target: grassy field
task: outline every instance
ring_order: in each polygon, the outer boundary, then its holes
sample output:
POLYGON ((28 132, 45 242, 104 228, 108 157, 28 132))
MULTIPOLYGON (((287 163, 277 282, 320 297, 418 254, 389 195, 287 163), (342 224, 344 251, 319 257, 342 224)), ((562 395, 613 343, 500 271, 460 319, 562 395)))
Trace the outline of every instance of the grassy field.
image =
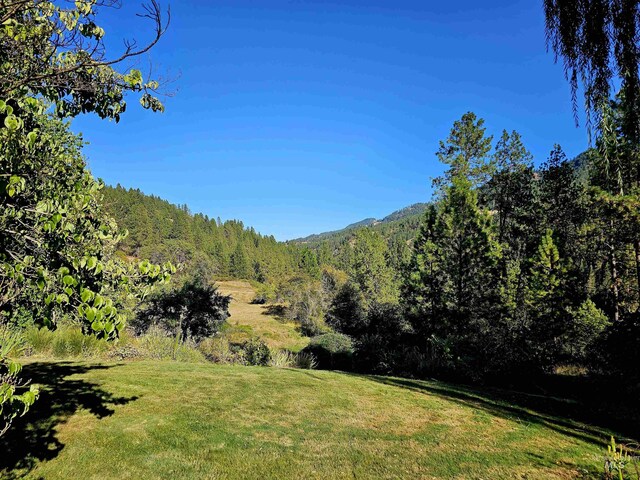
POLYGON ((248 339, 253 336, 259 337, 266 342, 271 349, 286 349, 296 352, 305 347, 308 342, 308 338, 301 335, 294 324, 280 319, 271 313, 271 309, 265 305, 252 304, 251 302, 255 295, 255 291, 251 284, 245 281, 221 281, 216 283, 222 293, 233 296, 230 306, 230 317, 228 321, 228 325, 225 329, 225 334, 233 341, 239 342, 248 339))
POLYGON ((607 432, 489 397, 486 393, 442 383, 345 374, 334 372, 147 361, 114 364, 34 362, 25 366, 25 373, 43 386, 44 393, 32 411, 0 439, 0 469, 7 478, 81 479, 277 479, 300 478, 318 479, 443 478, 468 479, 549 479, 595 478, 602 461, 607 432))

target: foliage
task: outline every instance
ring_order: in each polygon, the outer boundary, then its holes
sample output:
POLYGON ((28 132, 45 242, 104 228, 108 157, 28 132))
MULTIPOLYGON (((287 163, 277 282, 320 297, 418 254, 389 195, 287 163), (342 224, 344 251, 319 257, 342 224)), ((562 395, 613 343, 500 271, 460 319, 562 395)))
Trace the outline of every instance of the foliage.
POLYGON ((302 352, 313 356, 317 362, 318 368, 325 369, 352 370, 352 359, 354 351, 353 342, 348 336, 338 333, 325 333, 312 338, 307 346, 302 352))
POLYGON ((225 336, 213 336, 215 337, 206 338, 199 342, 197 348, 208 360, 217 363, 239 363, 238 355, 232 349, 229 342, 225 336))
POLYGON ((473 112, 467 112, 458 120, 454 124, 446 141, 440 141, 440 145, 436 154, 438 160, 449 167, 444 176, 434 180, 435 186, 440 187, 451 183, 455 177, 466 178, 474 188, 483 185, 493 172, 494 167, 488 156, 491 149, 492 137, 485 137, 484 119, 478 119, 473 112))
MULTIPOLYGON (((118 121, 126 106, 124 95, 128 92, 140 92, 142 105, 155 111, 163 109, 162 104, 151 94, 159 87, 156 81, 144 81, 139 70, 119 72, 113 67, 119 63, 148 51, 161 38, 165 28, 158 4, 153 0, 144 14, 155 24, 155 37, 149 45, 139 49, 131 42, 120 57, 109 59, 104 56, 103 29, 95 23, 97 1, 85 1, 61 5, 41 0, 0 4, 0 42, 2 49, 0 68, 0 256, 0 321, 13 323, 26 313, 37 323, 54 327, 58 316, 74 316, 82 321, 84 332, 115 340, 124 326, 125 316, 122 309, 126 295, 144 296, 148 287, 168 279, 172 267, 163 268, 144 262, 137 265, 117 261, 111 254, 111 247, 121 236, 112 220, 104 215, 100 207, 100 185, 88 172, 80 152, 81 139, 71 134, 67 125, 58 119, 89 112, 118 121)), ((19 367, 12 365, 0 380, 0 409, 11 409, 19 367)), ((23 394, 24 402, 27 407, 35 398, 34 392, 23 394)))
POLYGON ((630 455, 629 449, 626 448, 622 445, 617 445, 614 437, 612 435, 610 443, 607 447, 607 453, 604 466, 604 478, 607 480, 623 480, 632 478, 630 472, 627 476, 627 473, 631 470, 630 466, 634 467, 636 479, 640 479, 640 470, 637 457, 630 455))
POLYGON ((587 115, 599 117, 603 105, 609 101, 615 77, 619 80, 623 101, 622 128, 625 136, 634 142, 640 138, 640 118, 638 114, 640 83, 639 71, 640 55, 637 44, 637 32, 640 27, 637 6, 634 2, 622 2, 614 0, 579 2, 568 0, 544 0, 547 46, 551 48, 557 58, 561 57, 564 64, 565 75, 571 86, 574 113, 577 112, 577 93, 580 82, 583 88, 587 115))
POLYGON ((27 382, 22 381, 18 376, 21 370, 21 365, 8 357, 20 354, 24 347, 24 342, 19 333, 6 327, 0 326, 0 436, 5 433, 16 416, 25 414, 34 403, 39 395, 39 388, 33 385, 26 389, 27 382))
POLYGON ((269 348, 263 340, 254 337, 240 345, 240 347, 243 357, 244 362, 249 365, 258 366, 268 366, 272 355, 269 348))
MULTIPOLYGON (((176 206, 155 196, 146 195, 139 190, 125 189, 119 186, 104 188, 105 208, 130 234, 118 242, 118 248, 125 257, 148 258, 156 262, 170 262, 183 265, 184 270, 192 272, 200 270, 200 276, 205 279, 227 277, 253 280, 266 284, 274 285, 283 279, 297 275, 317 275, 317 261, 308 250, 296 245, 277 242, 274 237, 260 235, 252 228, 247 228, 238 220, 221 221, 199 213, 193 215, 185 205, 176 206)), ((264 292, 269 301, 274 301, 269 292, 264 292)))
POLYGON ((119 57, 109 58, 105 57, 104 30, 95 23, 99 8, 113 4, 92 0, 60 5, 46 1, 39 0, 31 2, 4 2, 0 7, 0 41, 3 53, 3 61, 0 70, 0 98, 41 98, 53 103, 56 113, 61 116, 75 116, 81 113, 93 112, 102 118, 112 118, 117 121, 126 108, 124 97, 127 92, 139 93, 141 106, 155 111, 164 109, 153 93, 159 88, 158 81, 144 80, 140 71, 133 69, 120 73, 115 69, 116 65, 146 52, 156 44, 165 31, 169 22, 164 23, 159 5, 154 0, 144 8, 145 12, 140 16, 151 21, 154 29, 154 39, 148 44, 139 48, 135 42, 128 42, 124 51, 119 57))
POLYGON ((138 313, 134 326, 139 332, 146 331, 151 324, 160 325, 167 331, 175 333, 177 339, 184 341, 191 339, 197 341, 215 334, 223 323, 229 316, 228 310, 231 297, 219 293, 217 287, 205 284, 199 279, 192 279, 185 282, 181 287, 165 292, 159 292, 148 300, 145 305, 138 313))

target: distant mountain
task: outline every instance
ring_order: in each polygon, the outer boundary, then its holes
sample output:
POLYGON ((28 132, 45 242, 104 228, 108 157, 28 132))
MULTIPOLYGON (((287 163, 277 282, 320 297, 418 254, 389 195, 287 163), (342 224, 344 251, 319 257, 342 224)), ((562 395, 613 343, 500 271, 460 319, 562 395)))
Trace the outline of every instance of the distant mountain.
POLYGON ((417 203, 393 212, 380 220, 373 218, 367 218, 349 225, 339 230, 324 232, 317 234, 313 234, 306 237, 290 240, 294 243, 312 243, 321 241, 332 237, 339 236, 353 230, 364 227, 380 225, 398 221, 411 216, 421 215, 427 208, 428 203, 417 203))

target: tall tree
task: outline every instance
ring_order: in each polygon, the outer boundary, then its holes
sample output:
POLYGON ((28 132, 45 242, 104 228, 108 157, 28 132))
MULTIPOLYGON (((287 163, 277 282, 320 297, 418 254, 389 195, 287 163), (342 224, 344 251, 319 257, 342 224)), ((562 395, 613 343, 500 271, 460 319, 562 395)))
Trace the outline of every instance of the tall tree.
POLYGON ((359 287, 367 301, 381 303, 393 302, 397 300, 397 290, 394 280, 393 272, 388 263, 388 248, 385 240, 376 232, 367 227, 356 231, 353 240, 353 253, 351 267, 353 280, 359 287))
POLYGON ((466 177, 474 188, 484 184, 493 171, 493 165, 488 155, 491 149, 492 136, 485 136, 484 119, 478 119, 474 113, 468 111, 458 120, 454 124, 446 141, 440 141, 440 145, 436 155, 440 162, 449 166, 443 177, 436 178, 433 183, 440 188, 451 183, 454 177, 459 176, 466 177))

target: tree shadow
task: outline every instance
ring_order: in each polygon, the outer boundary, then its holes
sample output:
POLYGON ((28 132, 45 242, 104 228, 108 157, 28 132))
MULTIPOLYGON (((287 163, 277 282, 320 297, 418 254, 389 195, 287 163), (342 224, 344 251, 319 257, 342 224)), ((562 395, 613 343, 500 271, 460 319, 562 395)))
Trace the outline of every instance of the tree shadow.
POLYGON ((130 397, 117 397, 101 388, 98 384, 89 382, 83 379, 69 378, 74 375, 83 374, 91 370, 100 370, 113 368, 118 365, 85 365, 68 362, 58 362, 52 363, 38 362, 23 366, 22 378, 31 378, 33 383, 42 387, 39 399, 23 417, 14 420, 13 424, 4 436, 0 437, 0 474, 2 478, 15 479, 25 477, 40 462, 50 460, 58 456, 64 446, 57 437, 57 427, 67 422, 70 417, 79 410, 87 410, 98 418, 110 417, 114 412, 112 406, 125 404, 137 400, 138 396, 130 397))
POLYGON ((533 424, 539 424, 565 435, 593 444, 604 447, 611 435, 628 444, 634 444, 640 437, 640 422, 637 416, 618 412, 612 407, 608 408, 604 405, 597 405, 579 398, 562 398, 544 394, 538 394, 492 388, 479 388, 450 384, 442 382, 424 381, 390 377, 366 375, 364 377, 377 382, 407 389, 416 392, 433 395, 471 408, 484 410, 491 415, 511 420, 533 424))
POLYGON ((267 305, 263 305, 262 308, 263 310, 262 315, 271 316, 275 317, 278 321, 283 322, 287 320, 285 317, 286 312, 286 308, 284 305, 272 304, 267 305))

